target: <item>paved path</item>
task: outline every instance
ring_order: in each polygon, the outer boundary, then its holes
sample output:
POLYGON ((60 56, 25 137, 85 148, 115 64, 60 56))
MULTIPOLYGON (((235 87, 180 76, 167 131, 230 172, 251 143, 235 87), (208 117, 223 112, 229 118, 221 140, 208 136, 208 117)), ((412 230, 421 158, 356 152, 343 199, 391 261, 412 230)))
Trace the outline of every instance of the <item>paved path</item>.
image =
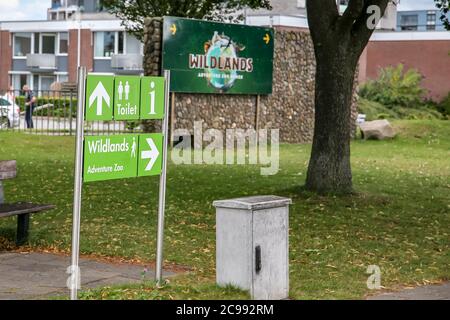
MULTIPOLYGON (((17 300, 26 299, 45 299, 46 297, 58 295, 68 295, 68 290, 66 286, 67 277, 70 276, 66 272, 67 268, 70 264, 70 257, 52 254, 34 253, 0 253, 0 300, 11 299, 17 300)), ((120 284, 139 283, 141 280, 142 266, 130 264, 114 264, 85 259, 81 259, 80 262, 82 288, 89 288, 105 286, 115 284, 120 284)), ((150 271, 147 277, 152 277, 154 272, 150 271)), ((173 273, 165 272, 165 276, 173 275, 173 273)))
POLYGON ((368 300, 450 300, 450 283, 446 283, 441 285, 432 285, 424 286, 412 289, 400 290, 402 291, 388 293, 384 293, 380 295, 369 297, 368 300))
MULTIPOLYGON (((70 257, 52 254, 34 253, 21 253, 9 252, 0 254, 0 300, 11 299, 44 299, 52 296, 69 294, 66 285, 67 277, 66 270, 70 263, 70 257)), ((116 264, 81 258, 80 263, 82 288, 91 288, 111 285, 137 283, 141 281, 142 266, 124 263, 116 264)), ((450 300, 450 282, 440 285, 431 285, 368 297, 368 300, 450 300)), ((164 276, 170 276, 175 274, 170 272, 165 272, 164 276)), ((153 271, 149 271, 149 278, 153 275, 153 271)))

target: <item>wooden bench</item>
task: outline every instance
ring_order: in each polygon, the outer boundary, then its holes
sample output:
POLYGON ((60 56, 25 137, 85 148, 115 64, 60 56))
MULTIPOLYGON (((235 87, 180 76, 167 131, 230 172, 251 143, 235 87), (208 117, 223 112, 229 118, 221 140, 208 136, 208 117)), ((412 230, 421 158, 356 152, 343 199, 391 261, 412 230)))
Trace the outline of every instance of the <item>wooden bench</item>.
POLYGON ((18 218, 16 244, 19 246, 27 242, 30 218, 31 214, 42 212, 47 210, 54 209, 55 205, 45 205, 28 203, 22 202, 9 204, 5 203, 2 180, 11 179, 15 178, 17 174, 17 167, 15 159, 10 161, 0 161, 0 218, 6 217, 17 216, 18 218))

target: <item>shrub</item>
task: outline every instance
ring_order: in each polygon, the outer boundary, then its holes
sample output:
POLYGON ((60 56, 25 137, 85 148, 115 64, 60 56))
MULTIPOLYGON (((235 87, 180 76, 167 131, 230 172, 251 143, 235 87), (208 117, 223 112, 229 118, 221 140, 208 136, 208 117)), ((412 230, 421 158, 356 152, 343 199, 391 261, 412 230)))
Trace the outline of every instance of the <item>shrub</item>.
POLYGON ((438 111, 442 113, 445 117, 449 117, 450 115, 450 91, 446 98, 443 99, 437 106, 438 111))
POLYGON ((425 91, 420 85, 422 80, 422 76, 416 69, 410 69, 405 72, 403 63, 395 67, 388 67, 381 70, 378 79, 369 81, 360 87, 360 96, 372 101, 380 103, 388 107, 396 106, 397 105, 407 107, 415 107, 421 104, 423 100, 422 97, 425 91))
POLYGON ((358 112, 366 115, 366 120, 369 121, 381 119, 416 119, 421 120, 442 119, 442 114, 432 108, 428 106, 418 106, 414 108, 410 108, 406 107, 398 106, 387 107, 377 102, 372 101, 362 98, 360 98, 358 102, 358 112))
POLYGON ((389 119, 390 117, 390 115, 386 113, 381 113, 377 115, 376 118, 377 119, 381 120, 384 119, 389 119))
MULTIPOLYGON (((53 105, 57 107, 65 107, 70 106, 71 100, 72 100, 72 107, 76 108, 77 104, 77 99, 76 95, 73 95, 72 99, 68 96, 58 97, 37 97, 36 105, 39 106, 49 104, 53 105)), ((23 96, 17 96, 16 98, 16 102, 19 107, 23 110, 25 109, 25 97, 23 96)))
MULTIPOLYGON (((64 118, 70 116, 70 110, 72 113, 72 117, 76 117, 77 107, 77 98, 74 94, 71 99, 67 94, 67 96, 53 97, 37 97, 36 105, 39 109, 35 109, 35 115, 42 116, 62 117, 64 118), (41 108, 47 105, 48 107, 41 108)), ((25 111, 25 96, 16 96, 16 104, 20 107, 21 111, 25 111)))

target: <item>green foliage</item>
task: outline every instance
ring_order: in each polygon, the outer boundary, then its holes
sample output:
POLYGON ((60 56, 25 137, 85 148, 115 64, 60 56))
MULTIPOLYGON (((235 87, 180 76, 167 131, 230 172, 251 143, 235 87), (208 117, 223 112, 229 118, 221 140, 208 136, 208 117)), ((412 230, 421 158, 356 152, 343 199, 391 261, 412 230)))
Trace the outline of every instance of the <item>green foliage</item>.
POLYGON ((141 284, 125 285, 99 288, 81 292, 79 298, 82 300, 189 300, 193 299, 198 300, 205 300, 213 298, 217 299, 243 299, 241 300, 249 299, 249 294, 241 290, 230 285, 222 287, 212 284, 201 283, 196 287, 192 287, 192 283, 197 280, 192 276, 177 277, 177 281, 166 280, 165 283, 159 286, 150 281, 146 281, 141 284))
POLYGON ((175 16, 218 21, 223 21, 236 22, 243 19, 243 15, 236 15, 236 12, 245 8, 256 9, 260 8, 271 9, 270 0, 232 0, 228 1, 218 0, 168 0, 164 1, 156 0, 148 0, 144 1, 138 0, 130 0, 126 1, 120 0, 104 0, 103 5, 110 13, 114 14, 122 20, 122 24, 126 27, 127 31, 133 34, 139 39, 143 40, 143 28, 144 18, 149 17, 175 16))
POLYGON ((442 113, 444 116, 449 117, 450 117, 450 91, 446 98, 443 99, 437 106, 438 111, 442 113))
POLYGON ((131 121, 126 121, 126 129, 130 131, 132 131, 136 129, 140 124, 142 122, 135 120, 131 121))
POLYGON ((395 67, 388 67, 381 70, 378 79, 369 81, 360 87, 360 96, 369 100, 377 102, 389 107, 397 106, 412 107, 422 104, 423 98, 425 91, 421 86, 422 75, 416 69, 410 69, 405 72, 404 69, 404 65, 400 64, 395 67))
POLYGON ((435 1, 437 8, 441 11, 441 15, 440 18, 443 22, 444 25, 447 30, 450 30, 450 19, 448 15, 448 14, 450 11, 450 0, 435 0, 435 1))
MULTIPOLYGON (((35 110, 35 114, 41 116, 64 117, 69 117, 71 110, 72 117, 76 118, 77 102, 77 98, 75 94, 71 97, 67 96, 57 97, 43 96, 37 98, 36 106, 41 109, 35 110)), ((20 108, 21 112, 25 111, 25 96, 16 96, 16 103, 20 108)))
POLYGON ((399 106, 395 106, 387 107, 384 105, 377 102, 368 100, 364 98, 360 98, 358 102, 358 112, 366 115, 366 120, 369 121, 381 119, 391 119, 389 120, 398 119, 423 120, 429 120, 442 119, 443 117, 441 113, 432 107, 425 105, 420 105, 414 108, 411 108, 399 106))

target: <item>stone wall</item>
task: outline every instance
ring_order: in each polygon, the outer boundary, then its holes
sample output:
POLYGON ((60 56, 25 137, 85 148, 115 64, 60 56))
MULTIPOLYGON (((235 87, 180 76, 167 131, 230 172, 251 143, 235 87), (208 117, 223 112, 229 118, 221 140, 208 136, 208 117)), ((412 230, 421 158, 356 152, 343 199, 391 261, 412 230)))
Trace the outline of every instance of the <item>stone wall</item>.
MULTIPOLYGON (((280 129, 280 138, 281 142, 296 143, 312 142, 314 123, 315 62, 313 45, 308 31, 304 29, 284 28, 275 28, 275 44, 273 94, 266 96, 260 96, 259 119, 259 128, 280 129)), ((247 95, 191 94, 176 93, 175 98, 175 115, 174 128, 193 130, 194 121, 203 121, 205 129, 214 128, 218 129, 239 128, 245 129, 256 128, 257 110, 257 96, 247 95)), ((146 75, 161 75, 162 31, 162 19, 146 19, 145 24, 146 31, 144 40, 145 50, 144 66, 146 75)), ((351 123, 355 123, 356 115, 356 85, 355 87, 355 97, 352 109, 353 118, 351 123)))

